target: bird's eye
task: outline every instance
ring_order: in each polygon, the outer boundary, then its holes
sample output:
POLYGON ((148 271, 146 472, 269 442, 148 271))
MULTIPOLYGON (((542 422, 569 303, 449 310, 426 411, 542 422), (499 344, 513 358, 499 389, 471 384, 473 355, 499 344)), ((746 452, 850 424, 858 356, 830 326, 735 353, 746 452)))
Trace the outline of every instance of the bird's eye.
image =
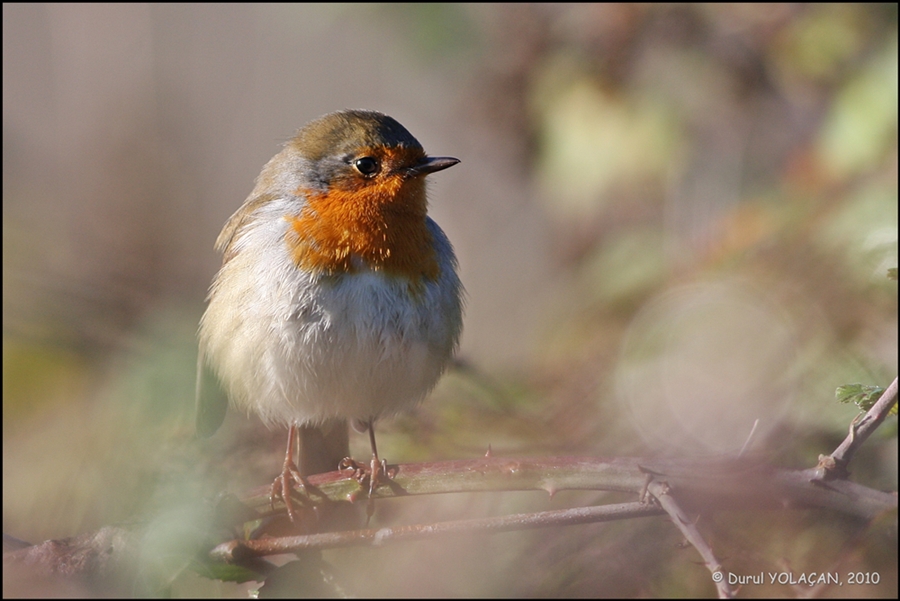
POLYGON ((379 170, 379 163, 375 158, 369 157, 361 157, 363 158, 356 159, 353 164, 357 171, 365 177, 371 177, 379 170))

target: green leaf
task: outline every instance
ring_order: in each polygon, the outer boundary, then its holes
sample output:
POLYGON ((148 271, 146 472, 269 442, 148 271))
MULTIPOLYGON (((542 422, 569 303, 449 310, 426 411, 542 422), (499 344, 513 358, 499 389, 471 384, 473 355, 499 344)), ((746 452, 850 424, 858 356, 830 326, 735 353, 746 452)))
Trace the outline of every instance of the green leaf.
MULTIPOLYGON (((851 403, 856 404, 863 411, 868 411, 880 397, 884 393, 885 389, 881 387, 856 383, 844 385, 837 387, 835 395, 838 402, 847 404, 851 403)), ((897 414, 897 406, 895 405, 891 411, 891 414, 897 414)))
POLYGON ((199 575, 210 579, 230 582, 241 583, 251 581, 261 581, 265 580, 265 575, 261 573, 239 565, 221 563, 209 561, 193 560, 190 565, 190 568, 199 575))

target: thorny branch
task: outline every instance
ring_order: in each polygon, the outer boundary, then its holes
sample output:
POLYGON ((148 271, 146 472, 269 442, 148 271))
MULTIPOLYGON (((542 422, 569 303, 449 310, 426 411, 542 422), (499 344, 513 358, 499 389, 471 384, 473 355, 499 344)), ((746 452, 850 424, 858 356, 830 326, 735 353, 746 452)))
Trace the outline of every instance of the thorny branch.
MULTIPOLYGON (((687 516, 691 513, 730 509, 826 508, 868 520, 898 507, 898 495, 875 490, 846 480, 848 462, 897 401, 897 379, 861 420, 855 420, 848 438, 818 467, 805 470, 780 470, 745 457, 705 460, 571 457, 526 459, 490 457, 468 460, 390 466, 393 477, 375 491, 376 499, 437 493, 539 490, 552 494, 562 490, 588 490, 628 492, 641 499, 649 492, 662 506, 638 502, 451 522, 252 540, 236 540, 218 545, 209 556, 213 561, 255 566, 265 554, 350 545, 379 545, 398 541, 468 533, 488 533, 661 515, 664 509, 698 551, 713 573, 720 564, 687 516)), ((23 566, 51 576, 79 577, 127 582, 139 555, 142 536, 138 529, 106 528, 106 537, 91 533, 60 541, 52 541, 4 553, 4 567, 23 566), (101 563, 76 558, 104 558, 101 563)), ((311 476, 303 490, 293 492, 300 507, 342 506, 365 497, 357 481, 337 471, 311 476)), ((219 525, 233 527, 238 523, 285 513, 283 504, 271 504, 269 486, 251 490, 241 498, 225 496, 217 510, 219 525)), ((734 594, 727 586, 717 586, 720 597, 734 594)))

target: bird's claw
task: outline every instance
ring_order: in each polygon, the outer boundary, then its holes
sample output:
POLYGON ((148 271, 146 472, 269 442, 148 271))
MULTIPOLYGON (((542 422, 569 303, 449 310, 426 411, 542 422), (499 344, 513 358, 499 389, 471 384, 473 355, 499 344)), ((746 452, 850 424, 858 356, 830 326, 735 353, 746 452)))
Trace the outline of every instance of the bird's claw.
POLYGON ((291 461, 286 461, 283 467, 282 473, 276 477, 272 484, 270 495, 270 503, 273 510, 275 501, 279 497, 284 503, 291 523, 295 521, 295 513, 291 496, 291 492, 295 484, 299 490, 304 490, 305 486, 303 479, 296 465, 291 461))
POLYGON ((368 464, 359 462, 349 457, 344 458, 339 464, 338 469, 349 477, 355 479, 364 488, 368 488, 369 497, 373 496, 376 489, 379 485, 384 484, 393 477, 387 465, 386 460, 373 456, 368 464))

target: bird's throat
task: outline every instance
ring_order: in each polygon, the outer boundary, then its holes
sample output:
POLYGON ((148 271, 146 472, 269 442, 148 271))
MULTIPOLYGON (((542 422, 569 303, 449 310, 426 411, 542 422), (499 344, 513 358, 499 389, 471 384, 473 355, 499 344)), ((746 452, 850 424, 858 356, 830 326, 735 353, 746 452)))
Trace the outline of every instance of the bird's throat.
POLYGON ((334 188, 324 192, 307 189, 298 190, 308 201, 300 214, 289 218, 291 226, 286 238, 295 264, 304 269, 332 274, 356 272, 362 266, 394 276, 405 277, 417 288, 423 280, 435 280, 439 274, 439 268, 431 234, 427 227, 425 190, 422 178, 407 179, 397 176, 363 185, 334 188))

